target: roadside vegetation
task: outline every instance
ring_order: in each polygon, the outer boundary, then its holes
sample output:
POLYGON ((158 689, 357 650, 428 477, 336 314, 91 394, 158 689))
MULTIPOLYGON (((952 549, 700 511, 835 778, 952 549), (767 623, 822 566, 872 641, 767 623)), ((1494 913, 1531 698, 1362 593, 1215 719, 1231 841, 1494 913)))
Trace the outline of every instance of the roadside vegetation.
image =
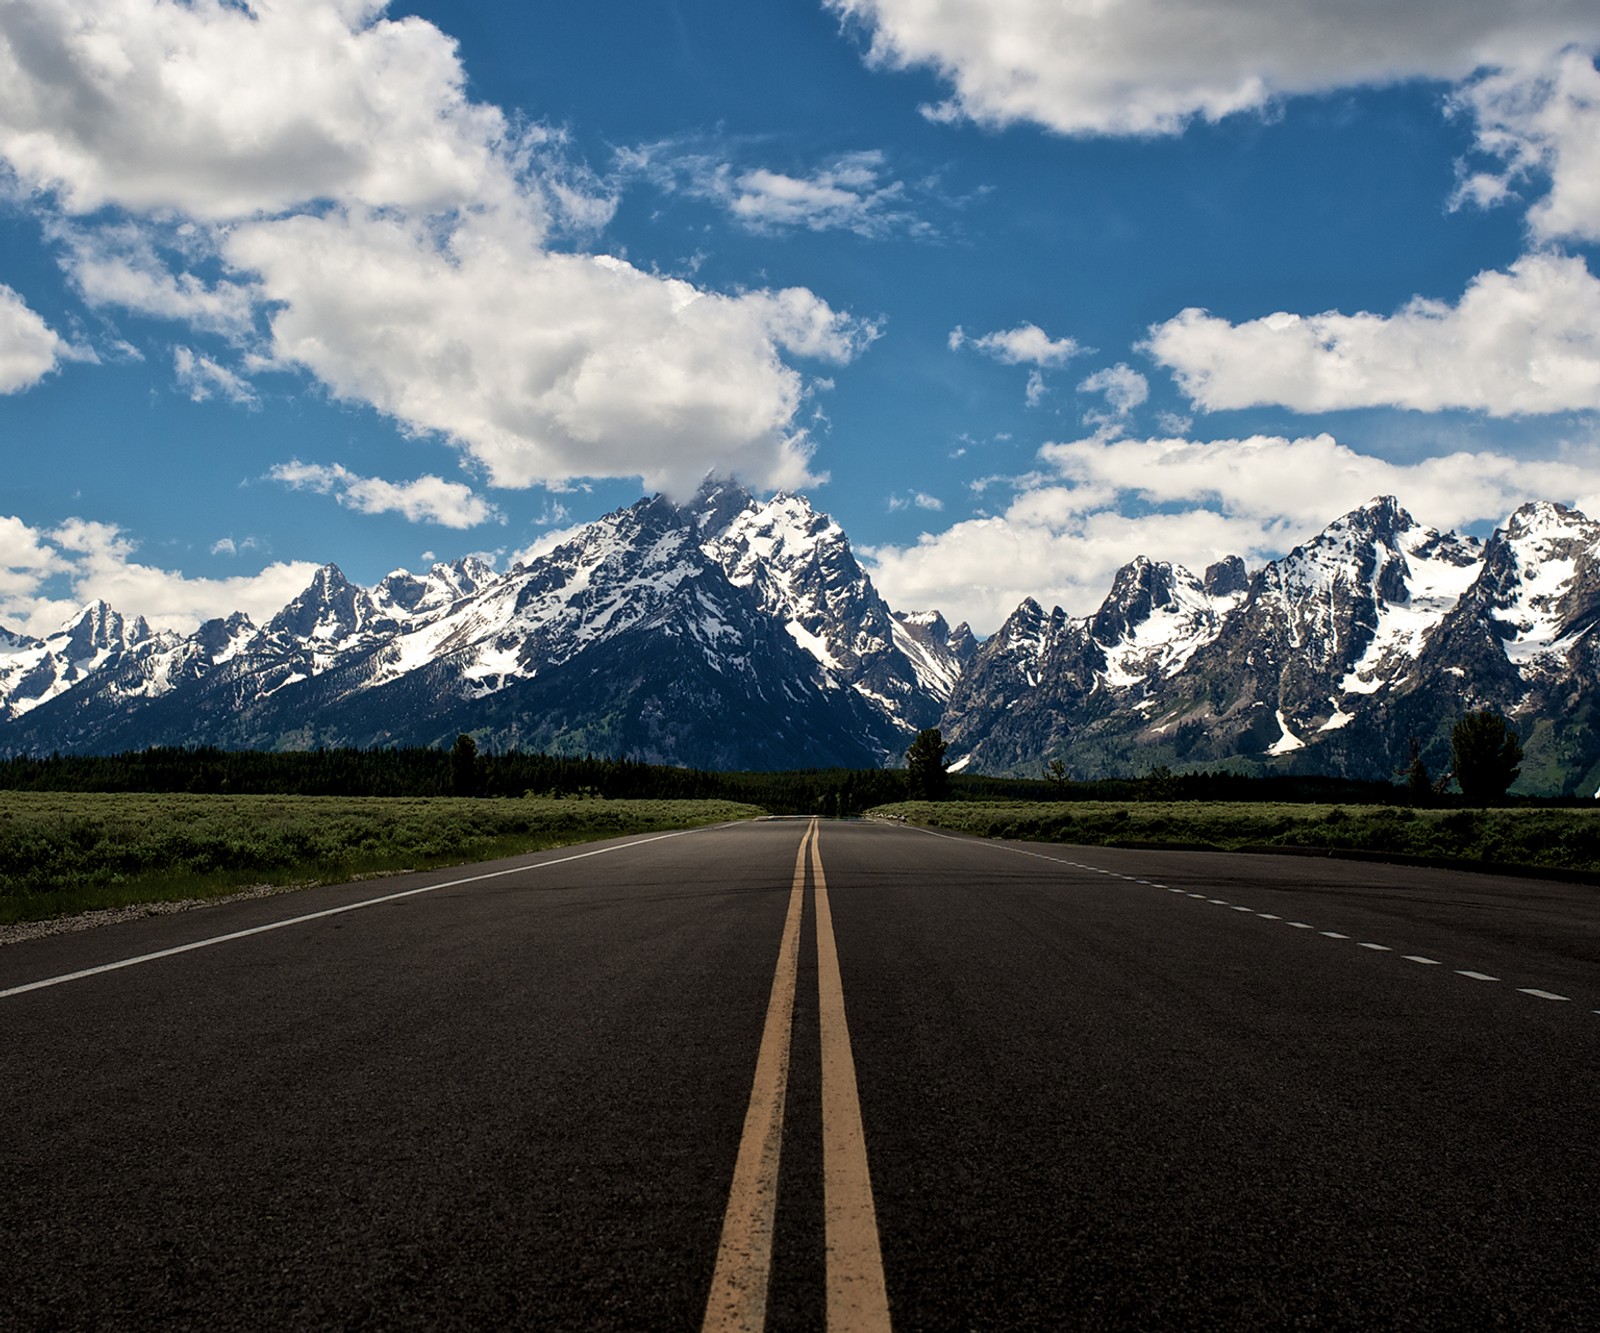
POLYGON ((1454 772, 1435 780, 1421 763, 1419 743, 1393 783, 1309 775, 1151 771, 1140 777, 1076 782, 1059 759, 1041 763, 1037 778, 1002 778, 949 772, 941 732, 927 728, 911 744, 904 769, 708 772, 622 760, 518 752, 482 753, 469 735, 448 747, 274 752, 168 747, 121 754, 0 758, 0 924, 38 920, 93 909, 214 897, 259 886, 290 886, 482 860, 603 837, 675 828, 762 814, 849 816, 869 812, 990 836, 1070 843, 1325 848, 1600 872, 1600 813, 1591 802, 1504 797, 1522 756, 1515 736, 1497 714, 1464 717, 1453 738, 1454 772))
POLYGON ((987 837, 1096 846, 1173 846, 1233 850, 1252 848, 1304 848, 1529 866, 1600 874, 1600 809, 1535 807, 1432 809, 1393 806, 1177 801, 1048 803, 951 801, 907 801, 880 806, 868 814, 987 837))
POLYGON ((10 791, 0 793, 0 923, 42 919, 99 908, 219 896, 253 885, 299 885, 490 859, 594 839, 687 827, 759 815, 754 806, 719 800, 673 800, 396 798, 10 791))

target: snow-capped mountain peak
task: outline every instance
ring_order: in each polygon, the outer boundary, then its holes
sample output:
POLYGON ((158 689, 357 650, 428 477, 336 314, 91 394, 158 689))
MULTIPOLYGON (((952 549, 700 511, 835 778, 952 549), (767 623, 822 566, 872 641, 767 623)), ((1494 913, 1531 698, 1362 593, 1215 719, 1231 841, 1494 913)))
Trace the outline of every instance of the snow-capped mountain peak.
POLYGON ((1104 654, 1103 682, 1114 689, 1136 686, 1180 670, 1199 648, 1217 638, 1224 615, 1239 601, 1241 594, 1212 595, 1200 578, 1181 566, 1140 557, 1119 570, 1107 599, 1087 623, 1087 632, 1104 654))
POLYGON ((1534 668, 1564 654, 1592 628, 1600 611, 1600 524, 1576 511, 1552 502, 1534 502, 1519 508, 1491 541, 1483 572, 1481 597, 1508 659, 1520 669, 1534 668))
POLYGON ((702 547, 736 586, 752 588, 769 614, 781 621, 794 641, 898 730, 909 734, 936 721, 952 672, 950 663, 934 661, 945 651, 928 642, 914 653, 837 522, 814 508, 806 497, 781 491, 763 503, 745 493, 714 490, 697 499, 702 547))

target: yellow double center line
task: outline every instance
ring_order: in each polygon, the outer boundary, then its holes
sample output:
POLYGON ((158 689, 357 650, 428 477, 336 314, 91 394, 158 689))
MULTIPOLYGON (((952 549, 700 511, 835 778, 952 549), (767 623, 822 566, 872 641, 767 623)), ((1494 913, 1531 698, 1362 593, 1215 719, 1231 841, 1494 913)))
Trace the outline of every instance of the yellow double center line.
POLYGON ((890 1323, 855 1071, 845 1013, 831 913, 819 847, 819 823, 813 818, 798 849, 787 914, 760 1049, 703 1326, 704 1333, 760 1333, 764 1326, 771 1259, 808 851, 814 887, 818 964, 826 1277, 826 1325, 830 1333, 883 1333, 890 1323))

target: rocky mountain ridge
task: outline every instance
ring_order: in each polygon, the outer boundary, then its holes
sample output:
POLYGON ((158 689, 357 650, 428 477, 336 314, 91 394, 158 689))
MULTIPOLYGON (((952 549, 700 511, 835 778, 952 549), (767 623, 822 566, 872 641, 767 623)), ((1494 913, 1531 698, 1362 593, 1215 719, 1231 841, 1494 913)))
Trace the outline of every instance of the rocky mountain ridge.
POLYGON ((331 564, 262 627, 236 613, 179 636, 95 602, 46 640, 0 630, 0 751, 110 751, 163 743, 282 748, 324 745, 447 744, 462 730, 489 746, 614 755, 704 767, 775 768, 896 764, 918 728, 941 725, 954 760, 969 771, 1034 775, 1056 758, 1076 777, 1139 773, 1159 764, 1392 776, 1416 739, 1435 772, 1448 765, 1448 728, 1466 707, 1495 706, 1523 732, 1527 789, 1592 793, 1600 781, 1599 663, 1591 631, 1600 615, 1600 524, 1556 503, 1525 504, 1486 542, 1423 528, 1391 497, 1379 497, 1253 573, 1231 556, 1198 573, 1142 556, 1121 569, 1097 611, 1079 617, 1026 600, 985 642, 933 611, 897 612, 879 594, 839 525, 797 494, 759 500, 734 484, 708 483, 689 505, 648 498, 587 525, 548 553, 501 573, 473 557, 357 587, 331 564))

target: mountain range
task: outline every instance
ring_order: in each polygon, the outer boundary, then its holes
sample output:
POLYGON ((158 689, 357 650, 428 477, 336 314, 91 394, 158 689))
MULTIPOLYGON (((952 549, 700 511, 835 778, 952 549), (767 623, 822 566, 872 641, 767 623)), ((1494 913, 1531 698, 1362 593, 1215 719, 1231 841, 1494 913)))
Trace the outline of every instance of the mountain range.
POLYGON ((649 497, 583 527, 553 549, 501 573, 476 557, 388 575, 373 589, 354 585, 331 563, 264 626, 236 613, 182 636, 95 602, 43 640, 0 629, 0 753, 113 752, 166 744, 258 748, 448 744, 464 731, 488 747, 618 756, 712 769, 896 765, 919 728, 940 726, 955 766, 974 772, 1036 776, 1054 758, 1075 778, 1136 774, 1160 765, 1392 778, 1416 744, 1435 773, 1449 767, 1449 728, 1467 708, 1495 707, 1517 726, 1526 751, 1520 790, 1592 794, 1600 783, 1600 663, 1591 630, 1600 616, 1600 524, 1555 502, 1525 504, 1485 541, 1422 527, 1391 496, 1375 499, 1253 573, 1235 556, 1199 572, 1141 557, 1120 569, 1102 606, 1082 618, 1027 600, 985 641, 933 611, 893 611, 878 592, 839 525, 797 494, 760 500, 733 483, 708 482, 687 505, 649 497))

